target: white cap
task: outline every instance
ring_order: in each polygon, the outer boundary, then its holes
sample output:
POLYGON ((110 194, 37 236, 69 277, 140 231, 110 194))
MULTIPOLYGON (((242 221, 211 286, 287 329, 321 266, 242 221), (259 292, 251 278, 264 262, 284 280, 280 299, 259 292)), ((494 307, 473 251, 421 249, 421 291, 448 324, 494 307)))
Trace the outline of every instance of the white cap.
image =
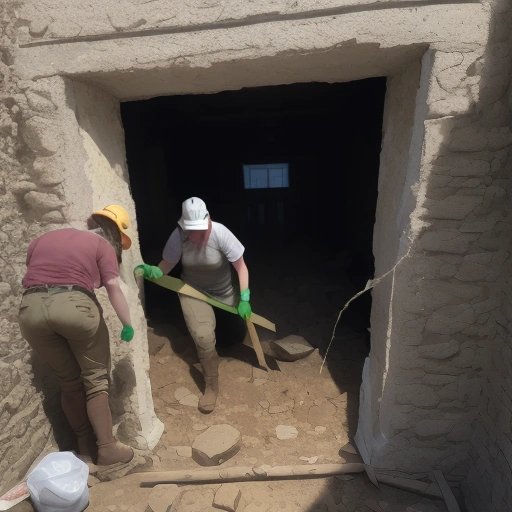
POLYGON ((178 222, 178 223, 183 230, 207 230, 208 228, 209 214, 204 201, 196 197, 192 197, 182 202, 182 215, 178 222))

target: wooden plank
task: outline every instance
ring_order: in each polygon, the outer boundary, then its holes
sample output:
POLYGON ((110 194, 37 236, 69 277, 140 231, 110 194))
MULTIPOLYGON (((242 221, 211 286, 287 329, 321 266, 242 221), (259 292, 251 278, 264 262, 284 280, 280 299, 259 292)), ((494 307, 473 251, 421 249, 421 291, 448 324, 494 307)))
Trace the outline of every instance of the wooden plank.
MULTIPOLYGON (((213 306, 236 315, 238 314, 237 308, 232 306, 227 305, 207 295, 178 279, 171 276, 164 276, 159 279, 149 279, 147 280, 167 289, 204 301, 213 306)), ((252 313, 250 318, 253 323, 276 333, 276 325, 267 319, 255 313, 252 313)))
POLYGON ((252 345, 257 357, 260 367, 264 368, 268 371, 271 371, 267 365, 265 358, 257 332, 255 327, 252 321, 252 314, 251 319, 247 319, 246 322, 247 328, 251 339, 252 345))
POLYGON ((446 505, 449 512, 460 512, 460 508, 455 497, 444 476, 441 470, 433 470, 433 476, 439 487, 446 505))
POLYGON ((422 494, 428 496, 439 498, 443 497, 438 485, 417 480, 395 476, 375 470, 374 470, 378 482, 405 490, 422 494))
POLYGON ((339 464, 294 465, 278 466, 271 466, 265 465, 257 467, 248 467, 236 466, 228 468, 208 469, 195 469, 137 473, 130 476, 143 487, 152 487, 159 484, 168 484, 173 483, 178 484, 207 482, 212 483, 218 482, 259 481, 276 479, 305 478, 332 476, 340 474, 359 473, 365 471, 363 463, 344 463, 339 464))

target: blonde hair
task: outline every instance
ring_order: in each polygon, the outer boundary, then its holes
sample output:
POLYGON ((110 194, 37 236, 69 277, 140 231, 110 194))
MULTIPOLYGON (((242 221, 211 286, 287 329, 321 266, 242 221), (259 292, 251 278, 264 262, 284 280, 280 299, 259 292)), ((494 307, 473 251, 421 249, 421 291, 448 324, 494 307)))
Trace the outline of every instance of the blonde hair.
POLYGON ((92 219, 99 227, 91 229, 93 231, 101 236, 111 244, 116 254, 118 263, 121 264, 122 262, 122 249, 121 234, 119 229, 115 222, 108 218, 102 216, 96 215, 92 219))

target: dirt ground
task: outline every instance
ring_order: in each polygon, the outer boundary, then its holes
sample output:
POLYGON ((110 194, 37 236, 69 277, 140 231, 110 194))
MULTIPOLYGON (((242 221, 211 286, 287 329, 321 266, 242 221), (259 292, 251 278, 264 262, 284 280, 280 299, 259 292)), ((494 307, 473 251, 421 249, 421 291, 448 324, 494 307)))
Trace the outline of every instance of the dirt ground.
MULTIPOLYGON (((362 366, 369 349, 368 332, 368 302, 358 299, 343 316, 321 372, 322 364, 338 313, 345 302, 364 285, 365 277, 357 275, 357 268, 343 252, 330 256, 308 249, 307 256, 298 259, 299 247, 287 246, 270 267, 260 255, 249 261, 253 310, 277 324, 277 334, 258 327, 258 332, 265 352, 271 354, 270 342, 291 334, 302 335, 316 349, 309 356, 294 362, 284 362, 267 355, 270 372, 257 368, 257 359, 247 340, 227 346, 222 342, 237 341, 236 332, 226 327, 226 317, 219 317, 217 336, 220 356, 220 393, 215 411, 207 416, 197 411, 197 402, 202 390, 202 375, 198 370, 195 349, 186 329, 176 295, 153 284, 146 288, 146 305, 149 329, 150 376, 156 413, 165 425, 165 431, 152 453, 153 464, 149 471, 204 469, 191 458, 191 445, 196 437, 211 425, 228 424, 238 429, 241 435, 241 449, 219 467, 275 465, 306 465, 359 461, 359 455, 342 450, 354 437, 357 423, 362 366), (279 440, 276 428, 281 425, 295 429, 296 437, 279 440)), ((241 490, 237 511, 244 512, 446 512, 444 502, 382 485, 375 487, 364 473, 323 478, 229 483, 224 485, 241 490)), ((137 475, 133 474, 108 482, 91 479, 89 512, 201 512, 217 510, 211 503, 220 484, 186 485, 160 485, 153 488, 140 488, 137 475)), ((29 508, 15 508, 19 512, 29 508)))
MULTIPOLYGON (((339 450, 348 442, 349 414, 357 416, 357 407, 349 406, 350 384, 341 392, 328 371, 319 372, 322 359, 316 351, 305 359, 292 363, 278 362, 280 371, 274 370, 268 375, 236 357, 223 357, 220 369, 221 392, 216 410, 211 415, 202 415, 195 406, 180 405, 173 394, 179 388, 186 388, 194 395, 199 396, 199 388, 187 364, 180 355, 173 352, 165 342, 151 360, 151 373, 157 414, 165 422, 165 432, 155 450, 153 470, 200 469, 190 456, 190 447, 196 436, 209 426, 226 423, 238 429, 242 435, 242 447, 238 453, 220 467, 325 463, 336 463, 359 460, 357 456, 339 450), (294 439, 279 440, 276 435, 277 424, 296 427, 298 434, 294 439)), ((241 490, 241 498, 237 509, 243 512, 370 512, 441 512, 446 510, 442 501, 425 499, 420 496, 383 485, 377 490, 363 473, 326 478, 262 482, 245 482, 224 484, 241 490)), ((165 512, 200 512, 218 510, 212 507, 214 495, 220 484, 190 485, 184 486, 160 485, 151 489, 139 488, 136 475, 129 475, 116 481, 95 484, 90 490, 91 496, 90 511, 165 512), (169 508, 175 496, 173 508, 169 508)), ((349 380, 351 360, 339 369, 349 380)), ((162 338, 152 333, 151 341, 160 343, 162 338)))
MULTIPOLYGON (((218 348, 222 357, 220 367, 220 393, 215 411, 208 415, 201 414, 195 405, 202 389, 202 375, 193 364, 197 362, 194 348, 181 317, 176 297, 167 292, 165 306, 154 308, 149 323, 150 374, 156 413, 165 425, 164 434, 153 451, 153 470, 202 469, 191 457, 191 444, 199 434, 212 425, 229 424, 240 431, 242 442, 240 451, 219 467, 352 462, 359 460, 358 456, 341 450, 354 436, 357 423, 359 390, 362 367, 368 348, 364 308, 355 307, 340 323, 322 371, 321 366, 338 311, 360 284, 347 278, 348 260, 339 254, 330 259, 309 254, 307 263, 284 256, 280 259, 286 265, 251 264, 253 310, 275 322, 278 328, 277 334, 257 328, 265 351, 271 353, 270 341, 291 334, 303 335, 316 349, 312 354, 293 363, 266 358, 272 370, 268 373, 258 368, 255 354, 247 343, 218 348), (275 428, 279 425, 294 427, 298 433, 294 439, 278 439, 275 428), (306 274, 308 279, 296 279, 306 274)), ((377 489, 364 474, 311 479, 229 483, 242 491, 238 509, 242 512, 321 512, 441 512, 446 510, 443 502, 383 485, 377 489)), ((91 488, 90 511, 173 512, 202 512, 212 510, 213 497, 220 484, 188 485, 184 486, 160 485, 152 489, 138 487, 136 475, 129 475, 113 482, 98 483, 91 488)), ((296 255, 296 248, 289 248, 296 255)))

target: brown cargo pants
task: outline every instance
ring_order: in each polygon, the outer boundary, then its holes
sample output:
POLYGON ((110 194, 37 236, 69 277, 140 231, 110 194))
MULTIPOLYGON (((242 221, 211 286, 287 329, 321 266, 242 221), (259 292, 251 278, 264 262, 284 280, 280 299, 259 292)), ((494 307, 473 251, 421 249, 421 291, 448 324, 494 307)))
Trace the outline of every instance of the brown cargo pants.
POLYGON ((24 295, 20 304, 19 317, 20 330, 23 336, 31 346, 49 366, 56 376, 63 391, 75 391, 81 389, 82 382, 88 399, 104 392, 108 393, 109 385, 109 375, 111 362, 108 330, 99 306, 92 298, 79 291, 70 291, 57 288, 48 288, 48 290, 24 295))

